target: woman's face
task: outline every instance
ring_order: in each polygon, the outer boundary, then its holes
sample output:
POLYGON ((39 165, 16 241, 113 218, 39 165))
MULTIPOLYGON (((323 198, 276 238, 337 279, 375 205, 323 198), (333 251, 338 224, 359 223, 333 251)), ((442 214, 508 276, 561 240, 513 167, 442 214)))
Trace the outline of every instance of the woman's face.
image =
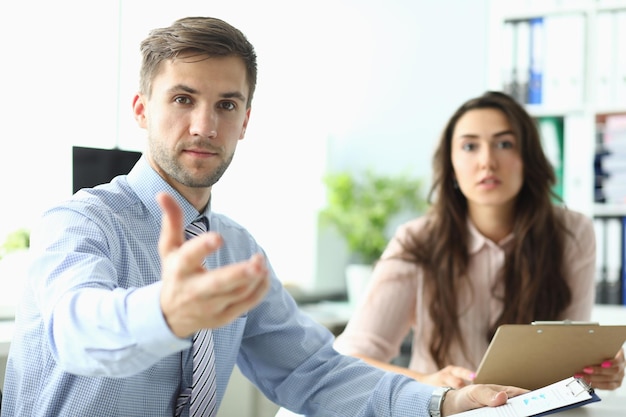
POLYGON ((461 191, 467 199, 470 211, 485 208, 499 208, 512 210, 516 198, 523 184, 524 179, 523 164, 519 148, 519 142, 515 135, 507 118, 502 111, 495 109, 475 109, 467 112, 458 120, 453 132, 451 158, 455 176, 461 191))

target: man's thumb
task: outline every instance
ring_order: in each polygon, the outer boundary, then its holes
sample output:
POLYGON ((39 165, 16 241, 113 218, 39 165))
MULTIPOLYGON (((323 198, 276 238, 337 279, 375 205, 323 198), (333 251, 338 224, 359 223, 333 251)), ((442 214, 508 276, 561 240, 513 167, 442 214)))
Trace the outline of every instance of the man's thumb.
POLYGON ((156 198, 163 212, 161 231, 159 242, 159 251, 161 258, 166 256, 173 251, 178 249, 184 242, 183 214, 181 209, 173 197, 165 192, 157 194, 156 198))

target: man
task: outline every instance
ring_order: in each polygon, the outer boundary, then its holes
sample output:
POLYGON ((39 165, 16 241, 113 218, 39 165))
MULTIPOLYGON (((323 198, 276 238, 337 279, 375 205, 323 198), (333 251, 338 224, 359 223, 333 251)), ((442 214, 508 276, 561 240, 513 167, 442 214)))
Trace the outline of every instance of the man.
POLYGON ((242 32, 217 18, 183 18, 168 28, 154 30, 141 46, 143 56, 139 92, 133 99, 135 121, 148 132, 148 149, 130 173, 104 185, 79 192, 69 201, 46 211, 39 226, 33 230, 31 248, 34 261, 18 316, 7 367, 2 416, 210 416, 218 408, 234 364, 276 404, 307 415, 381 416, 390 415, 425 416, 443 411, 442 416, 485 405, 498 405, 523 391, 514 387, 475 386, 432 397, 434 388, 393 373, 385 373, 353 358, 339 355, 332 347, 333 335, 301 313, 275 276, 260 247, 243 227, 210 209, 211 188, 230 165, 238 141, 244 138, 256 83, 256 54, 242 32))

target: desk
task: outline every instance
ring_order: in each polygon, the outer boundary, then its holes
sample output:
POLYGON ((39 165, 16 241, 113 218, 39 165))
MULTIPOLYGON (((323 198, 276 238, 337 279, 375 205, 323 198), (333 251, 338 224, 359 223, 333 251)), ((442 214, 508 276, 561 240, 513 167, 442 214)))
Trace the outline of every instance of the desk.
MULTIPOLYGON (((346 301, 322 301, 320 302, 300 305, 300 309, 310 315, 317 321, 329 328, 346 324, 350 318, 354 311, 354 306, 346 301)), ((618 305, 594 305, 592 311, 591 320, 596 321, 604 325, 622 325, 626 324, 626 306, 618 305)))
POLYGON ((299 305, 300 310, 308 314, 316 321, 323 325, 336 335, 342 332, 354 311, 354 306, 346 301, 323 301, 317 303, 299 305))
MULTIPOLYGON (((587 405, 555 414, 555 416, 572 417, 626 417, 626 381, 617 391, 597 391, 598 396, 602 398, 600 402, 587 405)), ((346 302, 329 301, 312 304, 301 305, 301 310, 309 314, 320 323, 331 329, 339 329, 347 323, 353 311, 353 306, 346 302)), ((626 324, 626 306, 594 305, 591 320, 606 325, 621 325, 626 324)), ((291 417, 298 416, 284 409, 280 409, 276 417, 291 417)))
MULTIPOLYGON (((602 401, 567 410, 557 413, 553 416, 566 417, 624 417, 626 414, 626 396, 620 394, 615 392, 607 391, 597 392, 602 401)), ((291 412, 281 407, 275 417, 304 417, 302 416, 291 412)))

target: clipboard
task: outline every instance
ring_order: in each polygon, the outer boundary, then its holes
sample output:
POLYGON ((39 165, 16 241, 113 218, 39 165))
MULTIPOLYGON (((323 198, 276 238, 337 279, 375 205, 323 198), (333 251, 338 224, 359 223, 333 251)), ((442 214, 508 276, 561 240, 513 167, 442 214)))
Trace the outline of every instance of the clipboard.
POLYGON ((509 399, 506 404, 496 407, 483 407, 451 415, 450 417, 532 417, 545 416, 581 406, 601 400, 590 386, 581 379, 570 377, 546 386, 509 399))
POLYGON ((516 386, 532 390, 540 388, 572 376, 587 366, 597 364, 614 357, 626 341, 626 325, 600 325, 596 323, 564 321, 562 322, 534 322, 528 325, 518 324, 501 325, 497 330, 479 366, 473 382, 516 386))
MULTIPOLYGON (((559 385, 563 386, 565 394, 566 395, 558 396, 563 399, 561 404, 558 403, 554 408, 532 415, 532 417, 537 417, 544 416, 560 412, 569 409, 579 407, 591 403, 601 401, 593 389, 581 379, 572 377, 559 383, 552 384, 551 386, 546 387, 546 389, 555 388, 559 385), (570 397, 569 401, 566 397, 570 397)), ((533 394, 537 394, 536 390, 533 394)))

